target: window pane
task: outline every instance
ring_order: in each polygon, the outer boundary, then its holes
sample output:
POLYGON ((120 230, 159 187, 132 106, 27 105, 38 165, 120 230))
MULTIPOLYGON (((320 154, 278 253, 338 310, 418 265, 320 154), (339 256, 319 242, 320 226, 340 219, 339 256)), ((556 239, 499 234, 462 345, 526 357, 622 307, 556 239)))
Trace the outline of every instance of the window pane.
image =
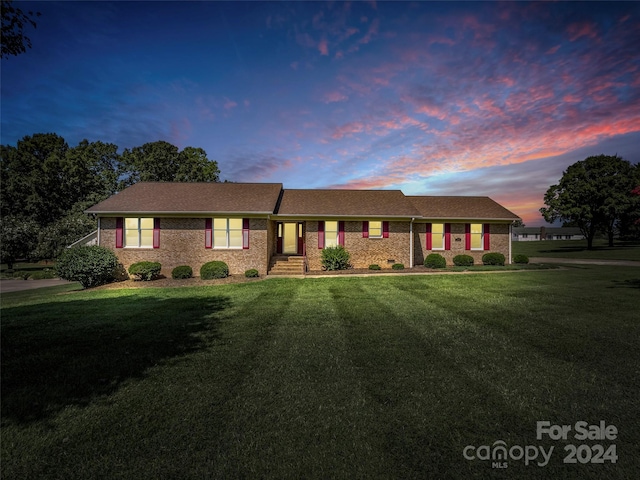
POLYGON ((132 230, 127 229, 125 232, 125 246, 134 247, 140 246, 138 244, 138 230, 136 229, 130 229, 132 230))
POLYGON ((432 249, 444 249, 444 223, 434 223, 431 225, 432 239, 432 249))
POLYGON ((229 228, 232 229, 242 229, 242 219, 236 219, 232 218, 230 219, 229 220, 229 228))
POLYGON ((369 224, 369 236, 372 237, 381 237, 382 235, 382 222, 380 221, 370 221, 369 224))
POLYGON ((483 229, 483 225, 481 224, 471 224, 471 233, 474 234, 482 234, 483 229))
POLYGON ((140 218, 140 228, 143 229, 153 229, 154 227, 154 223, 153 218, 140 218))
POLYGON ((337 239, 338 233, 338 221, 325 221, 325 247, 334 247, 338 245, 337 239))
POLYGON ((151 247, 153 244, 153 231, 152 229, 150 230, 141 230, 141 247, 151 247))
POLYGON ((138 229, 138 218, 125 218, 125 227, 127 230, 130 229, 138 229))
POLYGON ((212 246, 219 248, 226 248, 227 246, 227 234, 226 229, 224 230, 214 230, 213 235, 213 239, 214 245, 212 246))
POLYGON ((231 230, 229 233, 229 239, 230 243, 229 246, 232 247, 242 247, 242 230, 231 230))
POLYGON ((213 228, 217 230, 221 229, 222 230, 226 230, 227 226, 227 219, 225 218, 214 218, 213 221, 213 228))

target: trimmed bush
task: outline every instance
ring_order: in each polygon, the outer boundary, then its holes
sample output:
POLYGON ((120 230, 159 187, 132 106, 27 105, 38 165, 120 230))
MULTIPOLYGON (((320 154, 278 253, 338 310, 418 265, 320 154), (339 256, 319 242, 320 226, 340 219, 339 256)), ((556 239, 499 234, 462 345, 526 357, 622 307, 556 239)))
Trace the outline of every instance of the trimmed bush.
POLYGON ((250 278, 254 278, 259 277, 259 273, 258 270, 254 269, 249 269, 245 271, 245 277, 250 278))
POLYGON ((427 256, 424 261, 424 266, 430 268, 446 268, 446 259, 442 255, 433 253, 427 256))
POLYGON ((56 270, 59 277, 71 281, 77 281, 85 288, 95 287, 113 280, 114 276, 114 272, 118 265, 118 260, 113 251, 101 246, 79 246, 73 248, 67 249, 58 257, 56 265, 56 270))
POLYGON ((205 280, 215 279, 220 278, 225 278, 229 276, 229 270, 228 266, 225 262, 219 261, 212 261, 206 263, 201 267, 200 272, 200 277, 205 280))
POLYGON ((130 275, 134 275, 136 281, 150 281, 159 276, 161 269, 161 264, 158 262, 141 261, 133 264, 129 267, 128 272, 130 275))
POLYGON ((334 247, 327 247, 322 250, 322 265, 324 270, 341 270, 348 269, 350 266, 349 262, 350 258, 350 254, 341 246, 334 247))
POLYGON ((25 271, 22 271, 14 273, 14 278, 20 278, 24 280, 28 280, 32 275, 32 273, 30 272, 25 271))
POLYGON ((461 254, 463 255, 456 255, 453 260, 455 266, 473 266, 474 264, 474 260, 472 256, 461 254))
POLYGON ((404 264, 400 263, 396 263, 392 265, 392 269, 397 270, 401 270, 405 268, 404 264))
POLYGON ((369 265, 368 269, 371 270, 381 270, 381 267, 377 264, 371 264, 373 265, 369 265))
POLYGON ((488 253, 483 255, 482 259, 483 265, 497 265, 504 266, 505 262, 505 256, 501 253, 491 252, 493 253, 488 253))
POLYGON ((513 261, 516 264, 527 264, 529 263, 529 259, 526 255, 522 254, 518 254, 514 256, 513 261))
POLYGON ((187 279, 193 277, 193 271, 191 267, 187 265, 182 265, 174 268, 172 271, 171 275, 173 279, 187 279))

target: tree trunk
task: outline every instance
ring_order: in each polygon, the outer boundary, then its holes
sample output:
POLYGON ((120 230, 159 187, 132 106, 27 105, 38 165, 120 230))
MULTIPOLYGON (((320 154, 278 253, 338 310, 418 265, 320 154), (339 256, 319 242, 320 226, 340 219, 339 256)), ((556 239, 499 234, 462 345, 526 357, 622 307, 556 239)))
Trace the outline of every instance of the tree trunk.
POLYGON ((613 247, 614 245, 614 234, 613 230, 610 230, 608 233, 608 245, 609 247, 613 247))

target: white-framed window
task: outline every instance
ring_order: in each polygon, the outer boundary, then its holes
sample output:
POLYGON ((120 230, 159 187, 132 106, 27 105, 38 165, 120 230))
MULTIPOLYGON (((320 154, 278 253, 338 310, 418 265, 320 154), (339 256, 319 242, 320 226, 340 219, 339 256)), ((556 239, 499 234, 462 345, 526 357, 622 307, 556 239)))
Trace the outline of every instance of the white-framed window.
POLYGON ((243 245, 243 222, 242 218, 213 218, 212 224, 213 230, 213 248, 235 248, 242 249, 243 245))
POLYGON ((153 248, 154 218, 129 217, 124 219, 124 246, 132 248, 153 248))
POLYGON ((484 250, 483 235, 483 224, 476 224, 472 223, 470 226, 471 250, 484 250))
POLYGON ((369 221, 369 229, 368 234, 369 238, 382 238, 383 234, 383 230, 382 221, 369 221))
POLYGON ((339 230, 338 221, 325 221, 325 240, 324 247, 334 247, 338 246, 338 236, 339 230))
POLYGON ((445 245, 444 242, 444 223, 432 223, 431 227, 432 243, 432 250, 444 250, 445 245))

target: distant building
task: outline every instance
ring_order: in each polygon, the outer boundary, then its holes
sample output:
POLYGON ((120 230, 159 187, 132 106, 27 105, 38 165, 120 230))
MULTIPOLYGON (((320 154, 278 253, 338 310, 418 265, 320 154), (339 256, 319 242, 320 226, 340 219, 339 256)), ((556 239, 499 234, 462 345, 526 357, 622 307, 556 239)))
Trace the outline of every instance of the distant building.
POLYGON ((512 241, 528 241, 551 240, 581 240, 585 239, 579 228, 573 227, 541 227, 514 227, 512 230, 512 241))

